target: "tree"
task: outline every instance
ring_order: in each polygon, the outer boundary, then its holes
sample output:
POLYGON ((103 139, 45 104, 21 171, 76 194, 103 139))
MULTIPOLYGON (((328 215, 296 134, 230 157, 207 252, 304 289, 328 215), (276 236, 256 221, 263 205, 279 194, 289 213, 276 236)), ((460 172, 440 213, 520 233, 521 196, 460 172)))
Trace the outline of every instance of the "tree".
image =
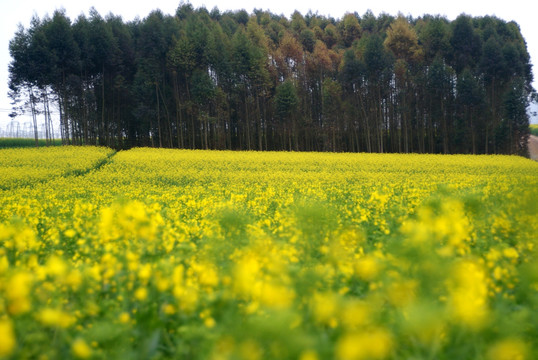
POLYGON ((446 59, 451 50, 449 24, 448 19, 437 16, 436 17, 425 19, 425 24, 422 25, 422 29, 418 34, 418 40, 422 45, 426 62, 431 62, 438 56, 444 59, 446 59))
POLYGON ((343 45, 346 47, 350 47, 353 43, 355 41, 359 39, 361 34, 361 28, 357 18, 354 14, 346 13, 340 23, 342 26, 342 31, 341 29, 342 35, 343 45))
POLYGON ((442 141, 442 152, 446 154, 450 153, 450 141, 452 113, 452 106, 454 94, 453 91, 454 87, 453 80, 454 76, 453 71, 449 66, 447 66, 440 56, 437 56, 432 63, 428 70, 427 81, 428 87, 427 91, 428 95, 429 116, 435 129, 439 129, 442 141))
POLYGON ((423 49, 419 46, 417 35, 404 17, 400 15, 393 24, 392 23, 387 31, 387 36, 383 44, 391 51, 397 59, 402 59, 409 63, 420 61, 423 56, 423 49))
MULTIPOLYGON (((21 88, 26 88, 28 92, 31 111, 33 121, 35 142, 36 148, 39 144, 38 139, 36 111, 35 107, 36 102, 33 91, 35 81, 33 81, 32 76, 27 72, 33 68, 29 58, 30 37, 23 27, 19 26, 14 38, 10 41, 9 46, 10 55, 15 60, 10 63, 9 68, 10 75, 9 82, 10 91, 9 95, 12 99, 13 103, 16 104, 20 101, 21 93, 21 88)), ((11 118, 15 118, 18 114, 18 111, 13 111, 10 115, 11 118)))
POLYGON ((392 59, 383 46, 383 41, 379 35, 370 35, 365 39, 364 59, 368 81, 368 93, 372 94, 367 105, 369 111, 367 121, 370 127, 374 130, 373 139, 376 145, 375 150, 379 152, 384 152, 384 135, 385 121, 383 105, 384 91, 386 89, 388 77, 386 76, 390 70, 392 65, 392 59))
POLYGON ((505 94, 503 101, 503 119, 499 133, 504 146, 502 153, 516 154, 524 156, 528 156, 528 152, 529 124, 529 117, 526 111, 529 101, 522 81, 515 81, 510 84, 510 88, 505 94))
POLYGON ((462 14, 452 23, 452 35, 450 39, 452 50, 449 57, 450 58, 452 67, 456 70, 457 74, 461 73, 466 67, 468 67, 473 70, 479 60, 481 55, 482 42, 479 35, 474 30, 471 19, 469 16, 462 14))
POLYGON ((93 72, 95 76, 96 99, 98 99, 97 105, 100 115, 100 120, 97 124, 98 141, 100 145, 107 145, 110 141, 108 129, 109 124, 107 120, 107 94, 109 93, 107 85, 107 79, 110 84, 110 77, 109 72, 113 66, 117 58, 117 51, 114 37, 107 26, 105 21, 97 11, 93 7, 90 11, 90 36, 91 50, 90 54, 92 63, 94 67, 93 72))
POLYGON ((457 96, 456 101, 459 107, 458 116, 458 122, 456 130, 456 137, 455 141, 458 152, 470 153, 475 154, 484 152, 486 148, 485 141, 483 148, 479 147, 480 136, 484 133, 484 127, 482 123, 482 117, 485 101, 485 94, 479 83, 470 70, 466 67, 458 77, 457 82, 457 96), (470 149, 467 144, 471 145, 470 149))
POLYGON ((275 101, 276 107, 276 111, 279 117, 281 125, 287 138, 288 148, 291 152, 292 148, 292 137, 294 138, 296 148, 297 146, 297 142, 295 128, 295 122, 294 115, 298 105, 298 99, 296 90, 291 80, 286 80, 276 88, 275 101))
POLYGON ((209 147, 209 135, 211 104, 215 96, 215 86, 207 71, 196 69, 191 79, 191 93, 197 108, 196 111, 197 117, 202 129, 201 134, 201 141, 203 148, 208 149, 209 147))
POLYGON ((323 102, 324 130, 327 138, 327 150, 338 151, 343 151, 340 147, 342 144, 342 139, 337 139, 337 135, 342 129, 340 122, 341 118, 340 114, 342 107, 342 90, 340 84, 336 81, 328 78, 323 80, 323 92, 322 94, 323 102))
MULTIPOLYGON (((486 42, 483 47, 481 60, 479 65, 480 71, 483 75, 488 102, 488 107, 490 112, 491 120, 486 126, 486 153, 489 153, 489 141, 490 135, 500 125, 500 115, 499 108, 502 96, 502 89, 504 80, 502 74, 504 66, 501 48, 493 35, 486 42)), ((496 142, 495 144, 496 137, 493 137, 493 151, 496 152, 496 142)))
POLYGON ((476 18, 462 14, 454 21, 427 15, 416 19, 382 13, 377 18, 370 10, 362 16, 346 13, 340 20, 317 14, 294 12, 290 19, 263 10, 220 12, 217 7, 211 11, 181 1, 174 17, 156 10, 143 19, 127 22, 112 14, 103 17, 93 8, 88 17, 81 15, 73 23, 62 10, 42 19, 34 17, 28 30, 20 27, 10 43, 10 96, 14 101, 14 112, 31 111, 37 135, 38 119, 44 114, 46 137, 50 139, 52 133, 51 108, 57 104, 61 115, 61 130, 63 142, 105 145, 118 148, 134 146, 154 146, 187 148, 328 150, 332 151, 522 153, 525 122, 523 111, 533 93, 531 64, 525 41, 517 24, 489 16, 476 18))

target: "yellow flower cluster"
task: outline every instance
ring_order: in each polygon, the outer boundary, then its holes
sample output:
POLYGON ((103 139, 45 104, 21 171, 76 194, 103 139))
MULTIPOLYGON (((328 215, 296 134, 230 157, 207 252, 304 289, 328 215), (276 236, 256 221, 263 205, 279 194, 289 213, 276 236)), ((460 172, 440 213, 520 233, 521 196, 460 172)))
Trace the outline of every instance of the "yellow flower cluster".
POLYGON ((411 358, 437 358, 532 359, 538 357, 538 291, 537 238, 538 164, 524 158, 505 156, 458 156, 377 154, 273 153, 135 149, 115 153, 106 148, 60 147, 56 148, 0 150, 0 358, 54 358, 107 359, 140 358, 353 360, 411 358))
POLYGON ((109 156, 113 154, 112 150, 106 148, 84 147, 74 147, 70 146, 58 147, 54 146, 39 149, 31 148, 25 148, 3 149, 0 152, 0 162, 2 169, 0 176, 0 189, 8 189, 23 186, 29 186, 37 182, 50 180, 61 176, 82 174, 96 167, 109 156))

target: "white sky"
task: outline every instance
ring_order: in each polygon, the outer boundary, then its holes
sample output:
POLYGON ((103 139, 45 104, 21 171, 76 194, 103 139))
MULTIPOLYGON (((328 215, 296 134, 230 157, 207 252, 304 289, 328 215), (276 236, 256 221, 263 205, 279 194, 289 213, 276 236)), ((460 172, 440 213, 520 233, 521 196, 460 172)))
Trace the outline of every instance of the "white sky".
MULTIPOLYGON (((520 25, 523 36, 526 40, 533 65, 538 63, 538 35, 537 12, 530 8, 528 0, 491 0, 485 3, 476 1, 462 0, 438 1, 410 0, 383 0, 361 1, 339 0, 326 1, 286 0, 230 0, 226 1, 206 0, 190 0, 194 8, 205 6, 209 11, 216 6, 222 11, 244 9, 251 13, 254 8, 266 10, 289 17, 296 9, 304 15, 310 10, 326 16, 341 17, 347 12, 357 12, 362 16, 369 8, 376 16, 383 12, 397 16, 398 12, 415 17, 426 14, 443 15, 452 20, 462 13, 474 16, 494 15, 506 21, 514 20, 520 25)), ((12 39, 19 23, 28 28, 31 17, 36 14, 41 18, 46 14, 52 15, 55 9, 64 8, 72 21, 83 12, 87 15, 92 5, 103 17, 110 12, 116 15, 121 15, 125 21, 131 20, 138 16, 143 19, 154 9, 160 9, 166 14, 174 14, 179 4, 179 0, 130 1, 105 0, 2 0, 0 15, 0 129, 4 128, 10 120, 8 116, 11 108, 10 101, 7 95, 8 89, 8 65, 11 60, 8 47, 10 39, 12 39)), ((534 88, 538 88, 538 67, 534 65, 534 88)), ((534 117, 531 122, 538 123, 538 117, 534 117)))

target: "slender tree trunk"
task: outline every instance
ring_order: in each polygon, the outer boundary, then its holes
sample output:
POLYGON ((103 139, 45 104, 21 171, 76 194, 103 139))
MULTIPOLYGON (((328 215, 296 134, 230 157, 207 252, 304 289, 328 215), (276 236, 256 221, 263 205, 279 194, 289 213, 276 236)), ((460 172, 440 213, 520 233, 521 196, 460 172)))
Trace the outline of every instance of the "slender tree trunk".
POLYGON ((35 146, 37 147, 39 146, 38 133, 37 120, 37 116, 35 106, 35 97, 33 93, 32 87, 29 88, 30 98, 30 102, 32 115, 34 132, 35 142, 35 146))
POLYGON ((156 80, 155 85, 156 91, 157 111, 157 121, 159 140, 159 148, 162 148, 162 135, 160 117, 160 105, 158 90, 158 83, 156 80))
POLYGON ((244 119, 244 124, 246 128, 246 138, 247 150, 251 151, 251 141, 250 128, 249 124, 250 124, 249 120, 248 107, 248 103, 246 87, 245 86, 244 99, 244 112, 245 116, 244 119))
POLYGON ((371 143, 371 136, 369 123, 369 119, 368 115, 366 111, 366 107, 364 101, 364 100, 360 91, 360 89, 357 89, 357 92, 359 99, 364 120, 366 131, 366 144, 367 152, 370 153, 372 152, 371 143))
POLYGON ((256 110, 258 122, 258 149, 259 151, 263 150, 262 140, 263 136, 263 127, 261 115, 258 92, 257 94, 256 92, 256 110))
POLYGON ((176 132, 177 138, 178 148, 183 148, 184 146, 183 142, 182 115, 180 100, 179 85, 177 79, 177 74, 174 70, 173 79, 174 95, 176 106, 176 132))
MULTIPOLYGON (((491 98, 492 118, 493 120, 492 125, 493 131, 496 127, 498 122, 497 121, 496 107, 495 94, 495 77, 493 77, 491 81, 491 89, 492 87, 491 94, 491 98)), ((496 146, 495 135, 494 133, 492 137, 493 145, 493 151, 495 154, 496 150, 496 146)), ((488 154, 488 143, 486 143, 486 154, 488 154)))
POLYGON ((449 153, 448 140, 448 131, 446 115, 445 110, 444 101, 445 100, 441 99, 441 107, 442 117, 443 137, 443 150, 444 154, 448 154, 449 153))
POLYGON ((378 130, 378 134, 379 152, 382 153, 384 152, 383 133, 384 116, 383 115, 381 96, 381 89, 379 85, 377 88, 378 102, 377 106, 376 106, 378 114, 377 119, 378 117, 378 127, 377 125, 378 130))
MULTIPOLYGON (((473 112, 471 111, 469 119, 470 121, 471 129, 472 154, 476 154, 476 133, 475 126, 473 120, 473 112)), ((468 108, 466 112, 469 113, 469 112, 468 108)))
MULTIPOLYGON (((163 91, 158 87, 157 89, 165 111, 167 123, 166 124, 168 135, 167 140, 169 149, 173 147, 173 138, 171 120, 170 114, 164 97, 163 91)), ((164 89, 164 84, 163 87, 164 89)))
POLYGON ((67 144, 66 133, 65 115, 63 109, 62 98, 59 94, 58 99, 58 105, 60 121, 60 133, 62 144, 65 145, 67 144))
POLYGON ((42 94, 43 100, 44 119, 45 123, 45 134, 46 144, 49 145, 51 136, 50 129, 49 117, 48 108, 48 100, 46 87, 45 87, 42 94))
POLYGON ((268 148, 268 142, 267 137, 268 137, 267 133, 268 127, 267 110, 267 106, 266 99, 264 96, 263 106, 263 110, 265 127, 263 134, 263 138, 265 145, 265 149, 267 152, 268 148))
MULTIPOLYGON (((186 115, 190 116, 191 122, 191 127, 190 131, 191 133, 189 137, 187 133, 187 139, 188 137, 191 141, 191 148, 195 150, 195 135, 196 137, 195 130, 195 120, 193 115, 192 113, 186 115)), ((186 88, 187 100, 190 107, 190 99, 191 101, 187 74, 185 74, 185 80, 186 88)))
POLYGON ((101 120, 101 130, 99 133, 99 144, 104 145, 104 141, 106 141, 105 128, 105 67, 103 62, 102 69, 102 88, 101 95, 102 99, 101 120))
POLYGON ((45 121, 49 124, 45 126, 48 130, 48 137, 49 135, 48 141, 50 141, 50 143, 54 143, 54 129, 52 120, 50 112, 50 107, 47 90, 45 89, 44 95, 45 97, 45 107, 46 105, 45 112, 45 121))

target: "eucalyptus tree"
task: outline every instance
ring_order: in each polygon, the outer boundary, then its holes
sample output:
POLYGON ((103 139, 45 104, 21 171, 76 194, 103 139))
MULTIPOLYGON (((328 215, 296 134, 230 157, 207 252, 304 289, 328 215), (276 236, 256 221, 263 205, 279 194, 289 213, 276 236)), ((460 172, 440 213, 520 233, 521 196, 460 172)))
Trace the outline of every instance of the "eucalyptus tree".
MULTIPOLYGON (((9 51, 11 56, 14 60, 9 65, 9 95, 15 105, 21 102, 22 93, 25 89, 28 93, 30 109, 32 117, 34 130, 35 145, 39 147, 37 125, 37 121, 36 100, 34 94, 35 79, 27 72, 33 70, 30 61, 30 56, 29 51, 31 38, 27 31, 20 24, 14 37, 9 44, 9 51)), ((24 106, 21 107, 17 106, 10 116, 15 117, 21 112, 24 112, 24 106)))
POLYGON ((178 36, 179 30, 173 18, 163 14, 159 9, 151 13, 142 21, 135 39, 137 51, 137 69, 135 77, 138 89, 139 100, 138 105, 139 109, 138 116, 149 119, 149 138, 154 145, 171 147, 173 145, 172 122, 169 108, 172 96, 169 96, 170 87, 167 72, 167 55, 173 43, 174 36, 178 36))
POLYGON ((529 104, 529 97, 525 87, 524 81, 517 79, 512 82, 509 86, 509 90, 504 95, 503 100, 503 118, 498 133, 501 137, 500 152, 511 154, 516 154, 524 156, 528 156, 527 144, 530 133, 529 124, 529 116, 526 110, 529 104))
POLYGON ((344 54, 342 66, 339 76, 339 80, 343 88, 343 94, 346 103, 349 107, 346 115, 350 117, 349 125, 351 126, 354 146, 352 151, 363 151, 364 149, 368 152, 372 151, 370 135, 371 133, 365 104, 366 90, 366 66, 364 62, 358 55, 354 49, 348 49, 344 54))
MULTIPOLYGON (((59 83, 54 76, 56 65, 54 54, 49 48, 49 42, 44 25, 50 22, 50 18, 40 19, 33 16, 29 30, 19 26, 14 38, 10 41, 9 48, 10 54, 13 60, 9 65, 9 81, 10 95, 15 103, 19 103, 27 95, 27 106, 23 106, 18 109, 23 112, 25 107, 29 107, 32 117, 36 147, 38 143, 37 139, 38 135, 37 128, 38 102, 42 98, 43 106, 42 112, 45 117, 45 128, 47 141, 52 138, 53 130, 50 114, 48 94, 53 84, 59 83)), ((62 127, 62 139, 65 140, 68 133, 64 131, 66 127, 62 127)))
MULTIPOLYGON (((398 111, 391 111, 392 115, 389 121, 391 131, 389 132, 390 148, 391 151, 401 151, 401 131, 398 131, 398 123, 403 123, 402 127, 405 133, 404 138, 404 148, 407 153, 409 150, 409 137, 412 141, 412 119, 415 118, 418 132, 418 143, 422 144, 426 135, 425 130, 426 127, 420 114, 415 113, 411 110, 424 105, 413 106, 421 98, 420 93, 420 85, 417 86, 421 78, 420 74, 422 70, 421 62, 423 59, 424 53, 422 47, 418 42, 418 37, 415 31, 404 17, 400 15, 390 26, 386 32, 387 35, 383 43, 386 49, 391 52, 396 60, 394 71, 395 79, 394 87, 396 98, 392 101, 393 105, 398 105, 398 111)), ((430 120, 427 125, 430 145, 433 143, 433 125, 430 120)), ((424 151, 424 145, 422 145, 419 150, 424 151)), ((434 151, 431 146, 429 151, 434 151)))
POLYGON ((439 55, 433 61, 428 69, 427 76, 427 102, 425 105, 428 111, 428 116, 431 118, 436 130, 436 137, 441 145, 438 149, 443 153, 447 154, 451 152, 451 147, 450 145, 453 132, 453 108, 455 97, 454 89, 455 87, 454 78, 454 70, 444 62, 439 55))
POLYGON ((298 145, 298 140, 296 136, 296 131, 295 127, 296 119, 296 113, 298 106, 298 98, 296 88, 291 79, 288 79, 281 84, 276 88, 275 99, 276 112, 279 117, 281 127, 280 130, 281 135, 280 144, 281 148, 290 150, 297 149, 298 145))
POLYGON ((450 40, 451 50, 448 55, 450 64, 455 70, 458 75, 466 68, 474 70, 481 57, 482 51, 482 40, 480 36, 473 26, 472 17, 462 14, 455 19, 451 24, 451 33, 450 40))
POLYGON ((368 114, 367 122, 373 131, 372 135, 373 145, 372 150, 378 152, 384 152, 385 119, 384 104, 386 104, 386 99, 393 63, 393 57, 384 48, 382 38, 376 34, 365 37, 365 43, 363 56, 366 68, 368 100, 366 105, 368 114))
POLYGON ((101 115, 97 125, 98 143, 101 145, 111 145, 111 139, 109 129, 110 126, 109 117, 107 116, 109 103, 107 100, 112 86, 112 81, 111 77, 112 69, 118 60, 118 52, 116 40, 113 35, 105 20, 93 7, 90 11, 90 27, 89 38, 90 46, 88 55, 91 60, 87 62, 92 68, 93 81, 97 107, 97 113, 101 115))
POLYGON ((40 19, 35 16, 27 30, 20 26, 10 44, 10 96, 15 100, 29 99, 27 107, 33 115, 35 131, 39 114, 45 114, 47 138, 53 132, 49 105, 58 104, 63 142, 109 145, 118 148, 144 145, 186 148, 328 150, 333 151, 523 153, 525 136, 523 109, 533 94, 531 63, 524 39, 517 24, 492 17, 473 18, 463 14, 453 21, 428 15, 416 19, 400 16, 348 13, 337 19, 317 14, 294 12, 291 18, 260 10, 253 12, 197 9, 182 1, 173 17, 156 10, 144 18, 125 23, 121 17, 110 14, 104 18, 94 9, 71 22, 62 10, 40 19))
POLYGON ((506 80, 503 75, 504 65, 501 47, 493 34, 484 44, 482 54, 479 65, 479 70, 482 75, 484 83, 484 88, 487 94, 488 110, 491 120, 486 123, 485 132, 485 153, 496 152, 496 140, 494 135, 496 130, 500 123, 501 117, 500 107, 502 103, 501 99, 503 94, 506 80), (490 147, 490 139, 491 141, 491 150, 490 147))
POLYGON ((470 69, 466 68, 458 75, 456 87, 457 91, 456 103, 458 111, 456 115, 458 123, 455 135, 455 140, 456 152, 477 154, 487 152, 487 136, 485 136, 484 112, 486 103, 485 93, 478 80, 472 73, 470 69))

